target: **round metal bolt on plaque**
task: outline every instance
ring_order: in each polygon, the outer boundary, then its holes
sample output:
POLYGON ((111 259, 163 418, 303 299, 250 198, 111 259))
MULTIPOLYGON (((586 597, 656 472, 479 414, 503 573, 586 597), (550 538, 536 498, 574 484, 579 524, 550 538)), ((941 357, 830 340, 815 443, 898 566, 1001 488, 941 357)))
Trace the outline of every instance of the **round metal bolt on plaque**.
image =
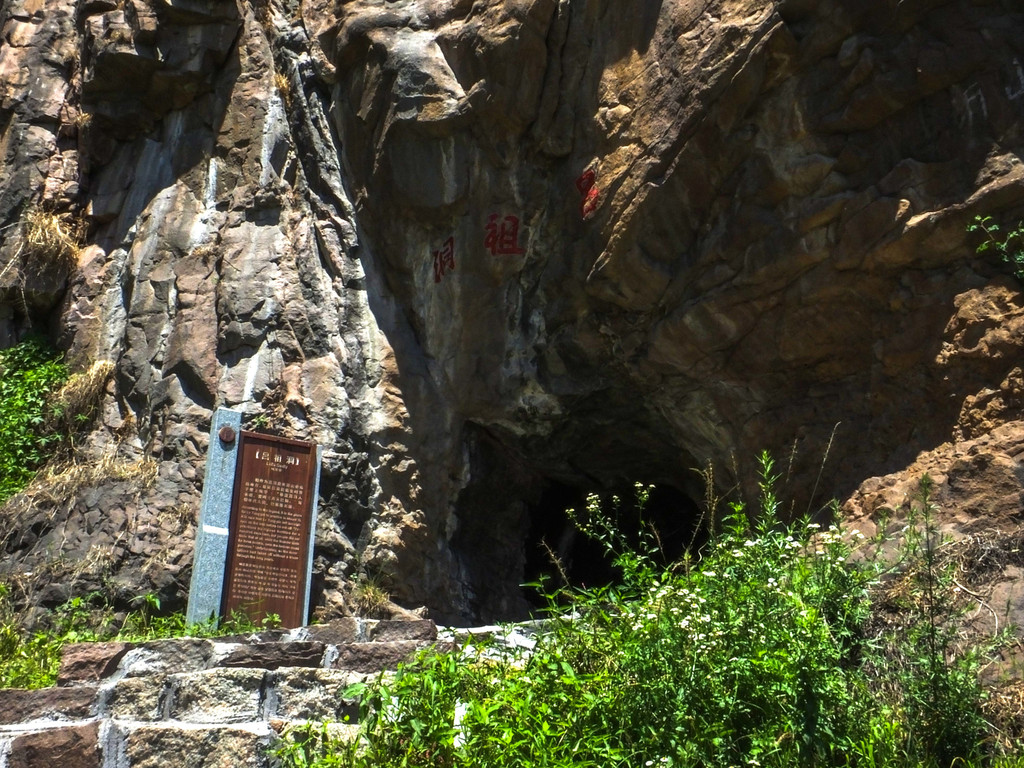
POLYGON ((230 426, 223 426, 218 433, 220 440, 225 443, 229 444, 235 441, 236 435, 235 430, 230 426))

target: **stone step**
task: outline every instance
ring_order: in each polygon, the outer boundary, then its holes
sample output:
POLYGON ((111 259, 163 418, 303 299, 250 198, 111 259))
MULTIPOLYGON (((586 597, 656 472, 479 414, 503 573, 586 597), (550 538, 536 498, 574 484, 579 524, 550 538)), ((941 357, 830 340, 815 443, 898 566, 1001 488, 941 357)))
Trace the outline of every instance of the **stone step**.
MULTIPOLYGON (((272 768, 275 764, 272 754, 285 723, 281 721, 214 725, 169 722, 151 723, 97 719, 88 722, 73 724, 61 723, 37 724, 16 730, 0 728, 0 768, 152 768, 225 768, 272 768)), ((328 729, 335 738, 355 738, 358 727, 333 723, 328 729)))
POLYGON ((49 725, 37 723, 31 723, 20 729, 0 728, 0 768, 41 768, 58 765, 62 768, 105 768, 101 747, 100 722, 95 720, 87 723, 49 725))
POLYGON ((124 678, 100 684, 34 690, 0 689, 0 732, 15 729, 26 723, 68 723, 99 718, 145 722, 174 721, 193 723, 218 724, 258 721, 336 720, 355 723, 358 715, 358 699, 342 695, 350 685, 367 680, 367 675, 334 669, 284 668, 273 670, 220 668, 194 672, 124 678))
POLYGON ((344 668, 347 659, 353 659, 352 671, 365 672, 390 669, 419 650, 437 641, 437 627, 432 621, 383 621, 356 619, 342 619, 293 631, 271 631, 249 635, 208 639, 185 638, 134 643, 115 642, 70 644, 64 648, 57 685, 66 686, 120 676, 134 677, 172 672, 198 671, 216 667, 243 667, 269 669, 284 667, 323 667, 344 668), (374 648, 383 666, 375 667, 374 648))
POLYGON ((353 735, 357 729, 358 700, 342 695, 350 686, 392 669, 432 643, 449 649, 454 643, 447 637, 438 644, 438 630, 431 621, 379 621, 344 619, 316 626, 210 639, 188 638, 131 643, 118 642, 73 644, 65 647, 56 687, 42 690, 0 689, 0 768, 155 768, 170 765, 187 768, 273 768, 268 754, 278 733, 292 726, 329 721, 337 735, 353 735))
POLYGON ((47 688, 31 690, 21 689, 0 689, 0 727, 43 720, 82 720, 96 717, 99 685, 80 685, 73 688, 47 688))
POLYGON ((275 719, 306 720, 348 719, 354 723, 358 713, 358 701, 341 695, 351 685, 365 680, 368 676, 344 670, 282 667, 274 670, 239 668, 218 668, 194 672, 124 678, 113 683, 95 710, 99 715, 141 721, 173 720, 213 724, 275 719))

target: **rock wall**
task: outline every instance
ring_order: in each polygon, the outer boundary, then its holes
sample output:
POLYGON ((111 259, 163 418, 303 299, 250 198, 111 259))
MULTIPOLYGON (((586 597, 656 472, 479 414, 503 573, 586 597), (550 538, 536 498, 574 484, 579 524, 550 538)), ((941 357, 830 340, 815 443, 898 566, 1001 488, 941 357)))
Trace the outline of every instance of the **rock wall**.
MULTIPOLYGON (((117 363, 101 417, 81 447, 87 456, 156 461, 156 480, 147 489, 117 477, 55 499, 15 498, 3 569, 59 595, 70 560, 82 581, 129 594, 156 588, 169 603, 184 596, 209 416, 220 405, 243 409, 250 422, 327 445, 316 569, 320 611, 328 616, 351 611, 356 573, 389 590, 396 601, 452 622, 522 614, 523 542, 551 486, 597 489, 641 479, 699 496, 696 467, 712 462, 720 489, 751 493, 755 454, 765 447, 785 457, 793 510, 816 509, 832 495, 847 497, 867 478, 909 471, 917 454, 991 435, 1012 509, 999 524, 1018 525, 1024 471, 1000 427, 1020 423, 1021 285, 965 232, 975 214, 1012 224, 1024 217, 1024 15, 1011 0, 649 0, 629 6, 609 0, 303 0, 77 0, 2 0, 0 61, 0 344, 33 329, 48 328, 79 365, 101 358, 117 363), (27 260, 20 223, 32 205, 86 220, 89 240, 74 268, 27 260)), ((989 505, 946 490, 950 514, 988 520, 989 505)), ((870 514, 882 501, 853 496, 849 514, 870 514)))

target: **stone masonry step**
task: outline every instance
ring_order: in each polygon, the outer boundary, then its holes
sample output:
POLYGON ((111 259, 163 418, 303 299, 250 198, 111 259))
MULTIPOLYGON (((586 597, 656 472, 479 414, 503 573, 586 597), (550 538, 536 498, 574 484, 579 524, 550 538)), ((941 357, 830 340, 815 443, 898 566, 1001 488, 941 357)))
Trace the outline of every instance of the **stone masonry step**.
POLYGON ((343 619, 321 625, 211 639, 186 638, 135 643, 116 642, 72 644, 65 648, 56 687, 38 690, 0 689, 0 768, 164 768, 270 768, 267 755, 276 735, 287 727, 309 722, 336 721, 331 727, 345 734, 357 728, 358 701, 342 694, 350 685, 389 670, 429 645, 452 647, 450 639, 437 643, 438 633, 434 622, 343 619))
MULTIPOLYGON (((203 725, 170 722, 149 723, 97 719, 82 723, 27 727, 0 736, 0 765, 4 768, 177 768, 273 768, 272 752, 283 726, 281 722, 260 722, 230 725, 203 725)), ((342 738, 354 738, 358 726, 331 725, 331 732, 342 738)))

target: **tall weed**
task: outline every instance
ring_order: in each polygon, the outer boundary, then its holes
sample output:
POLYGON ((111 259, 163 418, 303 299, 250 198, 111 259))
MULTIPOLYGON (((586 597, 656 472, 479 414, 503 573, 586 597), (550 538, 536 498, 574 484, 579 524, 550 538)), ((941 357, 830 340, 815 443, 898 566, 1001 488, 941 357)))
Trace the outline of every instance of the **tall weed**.
POLYGON ((907 756, 922 763, 947 766, 956 761, 981 756, 988 726, 980 710, 983 695, 978 672, 1000 642, 998 637, 982 645, 968 643, 959 634, 959 620, 969 607, 957 603, 952 563, 944 563, 939 552, 945 544, 935 524, 935 507, 931 499, 932 481, 926 474, 920 481, 916 496, 903 508, 906 518, 898 565, 889 575, 889 584, 879 595, 889 602, 897 624, 887 623, 872 634, 871 653, 868 660, 877 694, 907 722, 902 741, 907 756))

